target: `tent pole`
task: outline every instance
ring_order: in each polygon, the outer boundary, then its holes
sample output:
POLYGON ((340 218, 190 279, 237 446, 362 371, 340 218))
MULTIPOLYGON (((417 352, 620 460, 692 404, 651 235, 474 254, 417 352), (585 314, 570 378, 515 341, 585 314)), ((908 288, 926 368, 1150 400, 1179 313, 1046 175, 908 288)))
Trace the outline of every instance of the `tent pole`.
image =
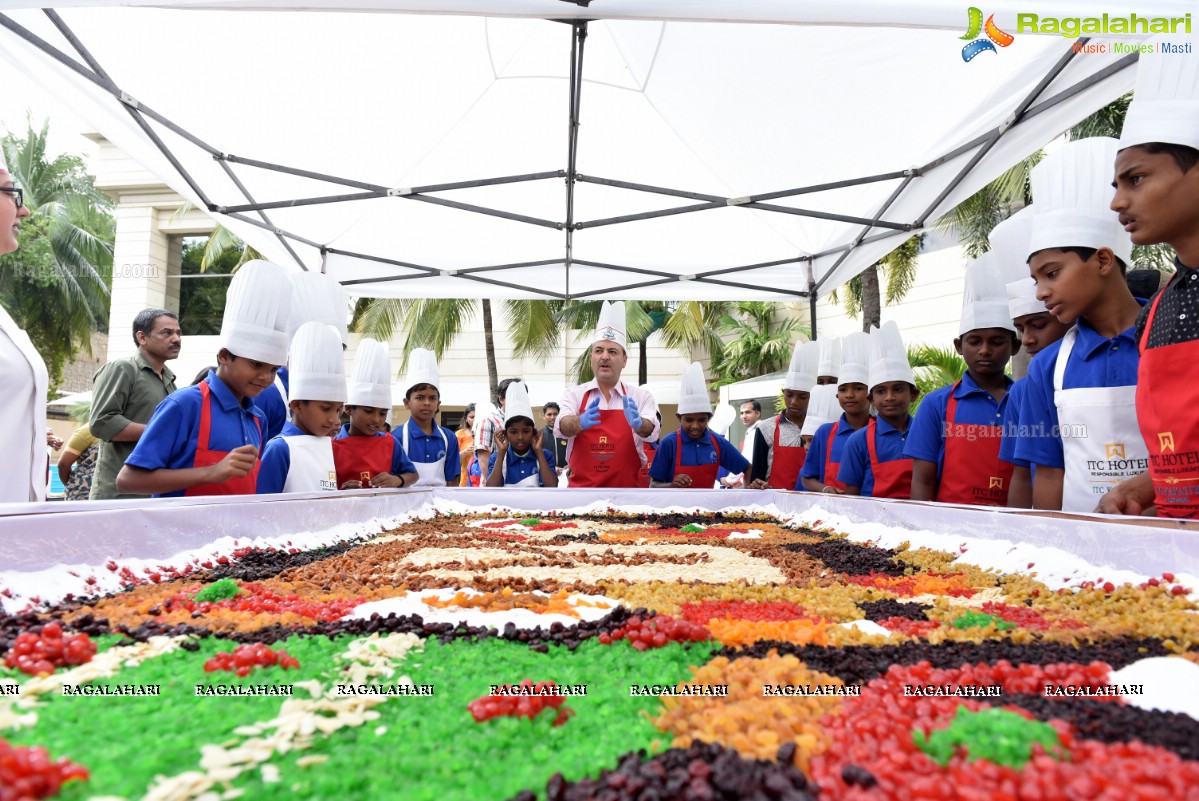
POLYGON ((816 340, 818 335, 817 320, 817 285, 814 278, 814 265, 812 257, 807 257, 808 295, 810 319, 810 340, 816 340))
POLYGON ((570 271, 573 259, 574 207, 574 191, 577 178, 577 156, 579 116, 581 97, 583 55, 588 23, 584 20, 571 22, 572 39, 570 59, 568 141, 566 180, 565 240, 565 297, 570 299, 570 271))

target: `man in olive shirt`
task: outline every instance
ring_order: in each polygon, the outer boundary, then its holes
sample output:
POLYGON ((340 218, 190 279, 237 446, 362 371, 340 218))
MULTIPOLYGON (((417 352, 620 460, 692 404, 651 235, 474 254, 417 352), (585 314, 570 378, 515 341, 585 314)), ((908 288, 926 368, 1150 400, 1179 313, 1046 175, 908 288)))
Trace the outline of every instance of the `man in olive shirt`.
POLYGON ((176 389, 174 373, 164 363, 179 356, 181 344, 181 332, 177 315, 165 309, 151 308, 139 312, 133 323, 133 337, 138 349, 137 355, 106 364, 95 376, 89 427, 99 441, 99 455, 94 474, 90 496, 91 500, 146 497, 117 494, 116 477, 135 446, 158 404, 176 389))

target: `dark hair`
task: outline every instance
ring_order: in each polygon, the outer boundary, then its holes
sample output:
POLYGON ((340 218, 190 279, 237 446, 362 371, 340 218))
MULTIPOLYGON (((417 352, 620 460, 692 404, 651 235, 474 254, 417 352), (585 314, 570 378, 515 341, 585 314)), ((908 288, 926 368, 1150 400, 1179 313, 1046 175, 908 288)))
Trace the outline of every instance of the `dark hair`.
POLYGON ((553 409, 560 412, 560 407, 558 403, 553 401, 549 401, 543 405, 543 413, 548 411, 552 408, 553 409))
POLYGON ((135 346, 141 347, 137 339, 137 333, 143 333, 149 335, 153 328, 155 320, 159 317, 163 316, 167 316, 178 322, 178 317, 175 313, 163 308, 148 308, 141 311, 136 315, 132 324, 132 333, 135 346))
POLYGON ((1179 144, 1155 142, 1132 146, 1139 147, 1149 154, 1167 154, 1172 157, 1182 172, 1187 172, 1199 162, 1199 150, 1189 146, 1179 144))
MULTIPOLYGON (((1029 255, 1028 262, 1034 257, 1045 250, 1057 250, 1064 253, 1071 253, 1075 255, 1083 261, 1087 261, 1097 252, 1098 248, 1076 247, 1072 247, 1044 248, 1029 255)), ((1117 256, 1115 256, 1116 261, 1120 269, 1121 275, 1125 275, 1127 270, 1125 262, 1117 256)))
POLYGON ((464 413, 463 411, 464 416, 476 410, 476 403, 470 403, 465 406, 464 413))
POLYGON ((510 419, 505 422, 504 427, 505 432, 514 424, 523 422, 527 423, 530 427, 536 428, 534 421, 528 417, 522 416, 518 416, 510 419))
POLYGON ((419 383, 407 389, 405 396, 405 400, 408 400, 414 392, 428 388, 439 389, 431 383, 419 383))
POLYGON ((197 374, 191 383, 191 387, 197 385, 206 379, 210 371, 216 371, 217 366, 213 365, 202 369, 197 374))
POLYGON ((513 383, 521 381, 521 378, 509 378, 499 382, 496 393, 496 402, 498 403, 501 399, 505 399, 508 387, 513 383))
POLYGON ((747 403, 751 404, 754 411, 760 414, 762 410, 760 401, 756 399, 744 401, 739 405, 743 406, 747 403))
POLYGON ((1160 289, 1162 273, 1155 269, 1138 269, 1126 272, 1125 279, 1130 291, 1134 297, 1149 299, 1160 289))

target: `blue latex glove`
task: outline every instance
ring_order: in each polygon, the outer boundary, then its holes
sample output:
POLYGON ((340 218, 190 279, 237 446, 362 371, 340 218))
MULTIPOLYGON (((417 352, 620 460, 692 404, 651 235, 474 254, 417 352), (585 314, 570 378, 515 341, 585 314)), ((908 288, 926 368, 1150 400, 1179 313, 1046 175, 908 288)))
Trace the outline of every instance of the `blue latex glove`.
POLYGON ((637 403, 632 397, 624 396, 624 414, 628 423, 633 431, 637 432, 640 428, 643 422, 638 409, 637 403))
POLYGON ((592 400, 583 413, 579 418, 580 425, 583 430, 588 429, 596 425, 600 422, 599 397, 597 397, 592 400))

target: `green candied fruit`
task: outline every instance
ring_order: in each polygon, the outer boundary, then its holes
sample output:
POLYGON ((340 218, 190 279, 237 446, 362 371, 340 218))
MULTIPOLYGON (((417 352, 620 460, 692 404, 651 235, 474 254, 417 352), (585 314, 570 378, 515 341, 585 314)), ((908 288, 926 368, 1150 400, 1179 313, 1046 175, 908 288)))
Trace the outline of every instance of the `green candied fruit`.
POLYGON ((912 733, 914 743, 940 765, 945 766, 959 746, 963 747, 969 761, 985 759, 993 763, 1019 770, 1031 759, 1033 744, 1040 743, 1048 755, 1059 760, 1069 756, 1053 727, 1045 722, 1027 719, 1009 710, 990 708, 972 712, 964 707, 959 707, 953 721, 945 728, 934 731, 928 737, 919 729, 912 733))
POLYGON ((539 525, 542 521, 537 518, 528 518, 526 519, 521 519, 520 523, 525 526, 534 526, 539 525))
POLYGON ((993 615, 971 611, 967 611, 951 622, 953 626, 959 629, 982 627, 993 625, 1000 631, 1013 629, 1017 628, 1016 624, 1004 620, 993 615))
POLYGON ((233 579, 225 578, 217 581, 205 587, 194 596, 193 600, 197 602, 217 602, 235 597, 243 593, 233 579))
POLYGON ((704 531, 705 527, 697 524, 691 523, 680 528, 679 531, 683 533, 700 533, 704 531))

